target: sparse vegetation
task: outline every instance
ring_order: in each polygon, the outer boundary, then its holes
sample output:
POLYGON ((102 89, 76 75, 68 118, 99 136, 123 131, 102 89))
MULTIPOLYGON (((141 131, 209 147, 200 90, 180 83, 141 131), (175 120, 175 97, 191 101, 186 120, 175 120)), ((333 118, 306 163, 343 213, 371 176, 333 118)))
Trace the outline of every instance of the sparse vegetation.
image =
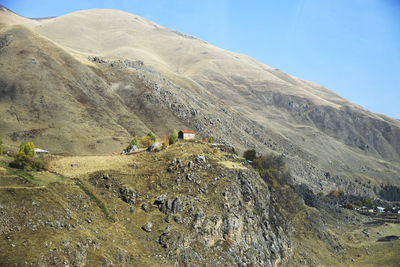
POLYGON ((2 148, 3 142, 1 136, 0 138, 0 155, 2 155, 3 151, 3 146, 2 148))

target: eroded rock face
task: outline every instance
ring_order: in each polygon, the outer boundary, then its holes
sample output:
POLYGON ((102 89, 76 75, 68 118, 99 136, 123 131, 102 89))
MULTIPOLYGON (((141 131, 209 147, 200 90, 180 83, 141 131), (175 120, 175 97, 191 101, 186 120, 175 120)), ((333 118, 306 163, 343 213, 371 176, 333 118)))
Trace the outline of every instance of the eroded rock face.
MULTIPOLYGON (((252 264, 256 266, 275 266, 276 262, 285 261, 290 254, 289 250, 291 243, 286 233, 289 228, 277 210, 272 206, 268 189, 259 176, 252 170, 231 170, 221 174, 220 179, 231 181, 219 197, 224 200, 220 208, 209 205, 204 201, 185 195, 174 196, 160 195, 154 202, 161 212, 167 215, 167 221, 171 221, 168 216, 172 216, 176 223, 183 223, 184 227, 192 229, 185 235, 169 227, 159 236, 158 243, 172 253, 183 266, 190 263, 205 261, 215 266, 230 266, 247 266, 252 264), (218 256, 211 260, 207 255, 214 254, 218 256), (217 208, 218 212, 213 209, 217 208)), ((194 183, 193 180, 186 180, 182 183, 194 183)), ((197 176, 194 171, 189 176, 197 176)), ((179 164, 176 159, 172 162, 179 164)))

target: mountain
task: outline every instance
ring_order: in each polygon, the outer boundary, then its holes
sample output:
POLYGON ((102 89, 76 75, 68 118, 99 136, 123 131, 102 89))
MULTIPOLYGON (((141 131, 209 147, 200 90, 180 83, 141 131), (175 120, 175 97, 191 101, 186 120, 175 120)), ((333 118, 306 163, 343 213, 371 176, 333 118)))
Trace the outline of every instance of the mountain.
POLYGON ((0 109, 3 115, 0 119, 0 134, 11 147, 16 147, 22 140, 31 139, 39 146, 56 153, 79 154, 108 153, 121 150, 133 135, 142 135, 151 130, 161 137, 174 128, 193 129, 200 135, 213 137, 216 141, 233 146, 240 152, 253 147, 260 153, 276 153, 285 156, 296 182, 306 184, 316 192, 340 188, 349 193, 374 196, 382 184, 400 185, 400 121, 374 113, 348 101, 322 86, 292 76, 245 56, 218 48, 196 38, 166 28, 140 17, 117 10, 101 9, 79 11, 60 17, 37 20, 24 18, 2 7, 0 13, 0 109))

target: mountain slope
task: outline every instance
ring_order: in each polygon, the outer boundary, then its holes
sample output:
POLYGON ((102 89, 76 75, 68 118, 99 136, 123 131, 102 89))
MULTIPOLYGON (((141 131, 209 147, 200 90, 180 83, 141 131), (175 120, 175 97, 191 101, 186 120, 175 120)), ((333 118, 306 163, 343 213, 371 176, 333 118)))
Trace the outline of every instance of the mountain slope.
MULTIPOLYGON (((68 118, 75 121, 72 128, 77 130, 73 135, 63 131, 54 134, 66 140, 82 140, 81 150, 72 149, 64 144, 57 147, 56 142, 49 142, 48 148, 56 151, 65 150, 71 153, 111 152, 121 148, 131 134, 142 134, 151 129, 160 136, 165 135, 171 128, 188 127, 197 130, 200 134, 213 136, 217 141, 227 143, 239 149, 254 148, 263 153, 274 152, 286 155, 296 181, 309 184, 315 191, 328 191, 334 188, 342 188, 351 193, 375 195, 372 189, 382 183, 400 184, 400 122, 382 115, 374 114, 342 98, 331 91, 314 83, 302 80, 262 64, 248 57, 220 49, 195 38, 168 29, 139 17, 121 11, 101 9, 79 11, 61 17, 42 20, 29 20, 3 9, 0 13, 0 23, 24 25, 42 40, 46 40, 55 47, 44 50, 49 54, 58 49, 67 55, 75 65, 58 75, 54 73, 50 79, 40 80, 32 86, 32 90, 49 90, 57 87, 66 72, 72 72, 70 79, 74 81, 76 91, 93 97, 94 103, 75 107, 75 102, 64 104, 67 111, 69 106, 73 111, 68 118), (124 141, 108 141, 104 136, 119 138, 124 141), (87 78, 87 84, 81 82, 83 77, 87 78), (88 123, 98 122, 98 127, 88 123)), ((28 117, 21 127, 11 115, 0 123, 5 125, 0 134, 10 137, 16 136, 25 128, 32 130, 39 128, 38 121, 28 117)), ((14 80, 9 77, 31 74, 32 69, 22 68, 7 69, 3 63, 3 88, 12 88, 14 80)), ((28 98, 16 103, 14 109, 32 114, 27 108, 28 98)), ((1 52, 2 63, 17 55, 17 51, 1 52)), ((45 65, 35 73, 49 72, 55 68, 51 65, 45 65)), ((11 108, 8 100, 3 102, 1 109, 6 110, 11 108)), ((43 140, 51 135, 44 134, 43 139, 36 137, 35 141, 43 140)), ((63 68, 68 68, 68 62, 62 61, 63 68)), ((58 104, 61 98, 48 101, 58 104)), ((17 84, 15 92, 24 86, 17 84)), ((20 51, 26 49, 21 41, 20 51)), ((50 117, 47 121, 60 121, 50 117)), ((46 114, 58 114, 52 110, 46 114)), ((8 34, 3 30, 2 38, 8 34)), ((14 138, 16 143, 22 139, 14 138)), ((53 97, 47 92, 46 97, 53 97)))

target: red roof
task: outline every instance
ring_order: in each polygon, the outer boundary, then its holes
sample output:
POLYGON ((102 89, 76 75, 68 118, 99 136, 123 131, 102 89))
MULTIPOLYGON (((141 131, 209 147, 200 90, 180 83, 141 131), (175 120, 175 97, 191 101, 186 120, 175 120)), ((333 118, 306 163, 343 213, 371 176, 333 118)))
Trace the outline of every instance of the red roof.
POLYGON ((193 134, 196 132, 189 130, 181 130, 182 133, 189 133, 193 134))

